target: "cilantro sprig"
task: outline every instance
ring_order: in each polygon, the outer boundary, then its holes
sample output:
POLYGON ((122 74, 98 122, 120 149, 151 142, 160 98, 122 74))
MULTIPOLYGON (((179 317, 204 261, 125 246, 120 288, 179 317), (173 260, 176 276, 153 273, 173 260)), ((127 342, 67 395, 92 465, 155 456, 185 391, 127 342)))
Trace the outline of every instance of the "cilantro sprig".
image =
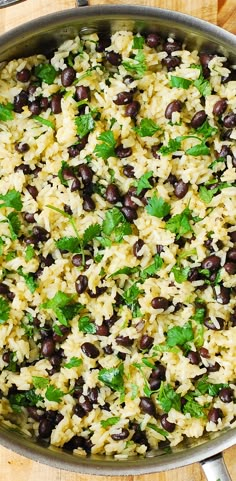
POLYGON ((135 180, 134 185, 137 189, 136 193, 137 193, 138 196, 142 191, 143 189, 147 189, 152 188, 152 184, 150 183, 149 179, 151 179, 153 175, 153 171, 149 171, 144 174, 136 181, 135 180))
POLYGON ((5 195, 1 194, 0 195, 0 200, 4 202, 0 204, 0 208, 5 207, 9 207, 14 209, 19 212, 20 211, 21 211, 23 206, 20 192, 19 192, 14 189, 10 190, 5 195))
POLYGON ((158 218, 162 218, 168 215, 170 211, 170 205, 161 197, 157 197, 157 196, 156 192, 152 197, 148 199, 148 203, 146 207, 146 210, 149 214, 158 218))
POLYGON ((99 135, 98 138, 102 143, 98 144, 96 144, 94 152, 97 156, 98 157, 104 159, 102 160, 106 160, 110 157, 116 157, 115 146, 116 146, 116 142, 114 137, 114 133, 110 130, 105 132, 104 132, 99 135))
POLYGON ((60 324, 65 325, 63 326, 68 326, 68 321, 72 320, 81 310, 84 307, 79 303, 74 302, 74 296, 65 293, 61 291, 58 291, 53 298, 41 304, 40 308, 48 310, 51 309, 55 314, 60 324))
POLYGON ((142 119, 139 126, 133 128, 134 131, 141 137, 148 137, 146 136, 152 137, 159 129, 160 131, 160 126, 155 122, 151 119, 147 118, 143 118, 145 119, 142 119))
POLYGON ((178 411, 181 411, 181 398, 180 394, 176 393, 176 392, 171 385, 162 381, 161 384, 160 388, 158 392, 157 400, 159 403, 162 409, 167 413, 173 408, 178 411))
POLYGON ((8 103, 4 105, 2 104, 0 104, 0 121, 4 121, 5 122, 9 120, 13 120, 14 119, 13 110, 14 106, 12 105, 14 104, 8 103))
POLYGON ((186 207, 180 214, 177 214, 173 216, 167 221, 166 225, 166 229, 173 233, 177 234, 177 239, 178 239, 193 230, 190 221, 192 218, 192 211, 188 208, 190 207, 186 207))
POLYGON ((124 373, 124 367, 121 363, 118 367, 114 368, 110 368, 108 369, 104 368, 99 371, 98 377, 99 381, 100 381, 109 387, 114 391, 118 391, 122 393, 124 390, 124 377, 123 379, 124 373))
POLYGON ((137 54, 134 57, 124 61, 122 63, 126 70, 134 74, 137 74, 138 78, 141 78, 145 73, 147 69, 147 66, 145 60, 145 56, 142 50, 139 50, 137 54))
POLYGON ((102 224, 102 232, 108 237, 112 235, 114 241, 118 243, 122 241, 124 236, 132 233, 132 229, 130 223, 126 220, 124 215, 123 214, 118 208, 115 207, 106 211, 105 217, 102 224))
POLYGON ((48 64, 40 64, 36 66, 34 70, 35 76, 40 79, 46 83, 50 85, 53 84, 55 79, 57 75, 57 72, 53 66, 54 65, 48 64))

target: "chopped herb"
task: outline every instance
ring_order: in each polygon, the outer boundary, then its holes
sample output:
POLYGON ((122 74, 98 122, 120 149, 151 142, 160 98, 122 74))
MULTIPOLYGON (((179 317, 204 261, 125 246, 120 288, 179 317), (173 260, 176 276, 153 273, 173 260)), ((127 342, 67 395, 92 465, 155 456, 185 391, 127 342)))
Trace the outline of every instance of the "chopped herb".
POLYGON ((118 243, 122 241, 124 236, 132 233, 132 229, 130 224, 129 224, 122 213, 119 209, 115 207, 115 208, 111 209, 106 212, 105 218, 102 224, 102 231, 105 235, 109 236, 113 233, 115 242, 119 242, 118 243))
POLYGON ((110 183, 113 183, 115 178, 115 173, 114 169, 108 169, 108 170, 110 177, 110 183))
POLYGON ((4 254, 3 253, 3 247, 5 244, 5 242, 3 238, 1 236, 0 239, 0 255, 4 254))
POLYGON ((42 304, 40 307, 44 309, 52 309, 57 317, 58 321, 63 325, 68 326, 68 321, 73 319, 80 311, 84 307, 79 303, 73 303, 74 296, 69 295, 60 291, 58 291, 53 298, 42 304))
POLYGON ((154 345, 153 348, 154 351, 163 352, 171 352, 176 354, 180 352, 180 349, 177 347, 171 347, 166 344, 161 344, 163 345, 154 345))
POLYGON ((27 245, 25 252, 25 258, 26 262, 29 262, 35 255, 35 251, 32 245, 27 245))
POLYGON ((177 326, 175 326, 167 331, 167 345, 171 347, 173 347, 177 345, 179 346, 183 346, 188 342, 193 340, 194 338, 194 334, 191 322, 186 322, 183 327, 177 326))
POLYGON ((157 427, 156 425, 151 423, 147 423, 147 427, 155 431, 164 437, 167 437, 168 436, 168 432, 162 429, 157 427))
POLYGON ((185 398, 187 401, 184 405, 183 410, 184 414, 190 414, 191 417, 200 418, 205 417, 205 415, 203 407, 199 405, 199 403, 193 399, 192 398, 191 396, 186 395, 185 398))
POLYGON ((170 81, 170 86, 173 87, 179 88, 188 89, 192 83, 192 80, 190 80, 180 77, 175 76, 171 76, 170 81))
POLYGON ((9 397, 9 401, 13 411, 20 413, 21 411, 21 406, 26 407, 30 406, 33 407, 33 406, 37 406, 38 403, 43 401, 43 397, 40 395, 36 394, 34 389, 31 389, 27 391, 21 391, 15 394, 11 394, 9 397))
POLYGON ((3 369, 5 369, 12 372, 16 372, 17 370, 17 359, 16 352, 10 352, 10 359, 8 364, 6 368, 3 369))
POLYGON ((149 181, 149 180, 153 175, 153 171, 148 171, 139 178, 134 184, 137 188, 137 195, 139 195, 142 191, 144 189, 148 189, 153 187, 149 181))
POLYGON ((132 49, 143 49, 143 48, 145 41, 144 37, 142 36, 137 36, 139 35, 135 36, 134 36, 133 40, 132 49))
POLYGON ((110 130, 99 135, 98 140, 102 141, 102 143, 95 146, 95 148, 94 152, 97 156, 98 157, 104 159, 102 160, 106 160, 110 157, 116 157, 115 147, 116 143, 113 132, 110 130))
POLYGON ((137 397, 138 393, 138 386, 136 384, 132 383, 131 384, 131 400, 133 400, 137 397))
POLYGON ((0 297, 0 325, 5 323, 9 318, 10 310, 10 306, 7 300, 6 300, 2 297, 0 297))
POLYGON ((201 143, 196 145, 188 149, 187 149, 185 153, 188 155, 194 156, 209 155, 210 153, 210 148, 206 146, 207 145, 203 142, 201 143))
POLYGON ((101 237, 99 236, 94 239, 98 242, 99 242, 100 245, 105 248, 107 247, 111 247, 112 243, 112 242, 109 238, 103 237, 101 237))
POLYGON ((211 95, 211 91, 212 91, 211 85, 208 80, 205 79, 202 73, 200 73, 199 78, 194 81, 193 84, 199 91, 201 95, 205 97, 211 95))
POLYGON ((96 224, 92 224, 84 231, 83 238, 83 243, 84 247, 86 245, 99 235, 101 232, 101 227, 97 222, 96 224))
POLYGON ((48 64, 40 64, 36 66, 34 70, 35 76, 39 78, 46 83, 50 85, 53 84, 55 79, 57 75, 57 72, 53 66, 54 65, 48 64))
POLYGON ((17 211, 21 211, 23 206, 20 192, 19 192, 14 189, 10 190, 5 195, 1 194, 0 195, 0 200, 4 201, 2 202, 4 203, 0 204, 0 208, 5 207, 10 207, 16 210, 17 211))
POLYGON ((100 370, 98 375, 98 379, 113 390, 116 391, 123 392, 124 390, 124 379, 123 381, 124 368, 123 364, 121 364, 116 368, 110 368, 108 369, 104 368, 100 370))
POLYGON ((45 396, 48 401, 53 401, 59 403, 61 402, 62 398, 65 394, 64 392, 54 386, 51 385, 50 387, 49 385, 45 393, 45 396))
POLYGON ((217 193, 218 189, 217 187, 213 189, 209 190, 204 186, 200 186, 199 191, 199 196, 200 198, 204 203, 209 204, 212 200, 214 195, 217 193))
POLYGON ((170 211, 170 206, 167 202, 166 203, 162 197, 157 197, 156 192, 153 197, 148 199, 148 204, 146 207, 146 211, 151 215, 160 218, 162 218, 168 215, 170 211))
POLYGON ((226 158, 224 157, 218 157, 218 158, 214 160, 211 164, 209 164, 208 168, 210 169, 214 169, 214 168, 218 163, 222 163, 226 162, 226 158))
POLYGON ((135 282, 133 285, 124 291, 122 296, 125 302, 128 306, 132 306, 132 305, 137 299, 141 291, 135 282))
POLYGON ((69 362, 64 365, 65 368, 70 369, 74 367, 78 367, 82 365, 83 362, 82 359, 76 357, 72 357, 69 362))
POLYGON ((187 233, 192 231, 192 227, 190 223, 192 212, 189 208, 190 207, 186 207, 180 214, 177 214, 172 217, 167 221, 166 225, 166 229, 173 233, 177 234, 177 239, 180 239, 179 238, 187 233))
POLYGON ((204 325, 199 323, 196 328, 196 330, 194 339, 194 343, 197 349, 203 346, 204 342, 204 325))
POLYGON ((32 294, 34 293, 37 287, 37 283, 34 277, 34 274, 30 273, 24 273, 22 269, 22 267, 19 267, 17 271, 20 276, 24 278, 26 285, 32 294))
POLYGON ((197 382, 196 387, 195 395, 198 396, 204 394, 208 394, 213 397, 218 396, 219 392, 222 388, 227 388, 230 386, 229 385, 225 383, 213 384, 209 382, 207 376, 204 376, 197 382))
POLYGON ((19 234, 21 225, 18 215, 16 212, 11 212, 6 218, 9 226, 11 237, 12 240, 16 240, 19 234))
POLYGON ((142 271, 141 270, 140 275, 141 279, 145 279, 154 275, 160 270, 163 265, 163 261, 159 254, 156 254, 154 257, 154 263, 153 263, 142 271))
POLYGON ((37 376, 32 376, 32 380, 33 386, 37 389, 44 389, 48 386, 49 382, 49 380, 43 377, 37 376))
POLYGON ((126 266, 116 271, 109 276, 110 277, 118 276, 119 275, 124 274, 129 276, 130 275, 135 273, 139 271, 139 267, 132 267, 126 266))
POLYGON ((202 324, 204 322, 206 311, 204 307, 202 308, 198 308, 193 316, 190 317, 198 323, 202 324))
POLYGON ((63 172, 65 168, 69 168, 71 169, 68 163, 64 161, 61 162, 61 167, 59 171, 58 172, 58 176, 60 181, 62 185, 68 186, 68 182, 65 178, 64 180, 63 172))
POLYGON ((162 381, 161 384, 160 388, 158 392, 158 396, 157 399, 161 406, 163 410, 167 413, 173 408, 178 411, 182 410, 181 409, 181 398, 180 394, 176 393, 174 389, 168 384, 162 381))
POLYGON ((145 119, 142 119, 139 126, 133 128, 134 131, 141 137, 153 136, 159 129, 160 131, 160 126, 156 124, 153 120, 148 118, 143 118, 145 119))
POLYGON ((6 256, 6 262, 8 262, 17 257, 17 252, 15 251, 9 251, 6 256))
POLYGON ((78 326, 80 331, 83 332, 93 334, 97 333, 96 332, 96 327, 94 323, 92 322, 91 321, 89 316, 84 316, 80 318, 78 322, 78 326))
POLYGON ((170 139, 169 144, 165 146, 162 146, 159 150, 160 153, 164 156, 165 156, 180 150, 181 148, 181 142, 178 137, 174 139, 170 139))
POLYGON ((55 129, 55 127, 54 123, 49 120, 37 115, 33 116, 32 118, 41 124, 51 128, 51 129, 55 129))
POLYGON ((101 426, 104 428, 115 425, 116 424, 120 421, 120 417, 111 417, 106 420, 102 420, 101 422, 101 426))
POLYGON ((81 138, 82 138, 88 134, 89 132, 93 131, 95 126, 95 122, 93 116, 91 112, 90 112, 87 114, 81 115, 75 118, 75 122, 77 129, 77 135, 81 138))
POLYGON ((188 278, 188 275, 190 271, 190 267, 186 267, 184 268, 178 265, 175 265, 171 270, 171 272, 173 272, 175 280, 177 283, 181 283, 185 282, 188 278))
POLYGON ((2 104, 0 104, 0 121, 4 121, 4 122, 9 120, 13 120, 14 119, 13 110, 14 106, 12 105, 14 104, 8 103, 4 105, 2 104))
POLYGON ((67 251, 73 253, 77 253, 81 252, 81 244, 80 240, 76 237, 64 237, 56 241, 55 242, 55 243, 58 249, 67 251))
POLYGON ((204 138, 207 139, 212 136, 216 134, 218 132, 218 128, 214 127, 212 127, 209 123, 207 119, 201 126, 196 129, 196 133, 203 135, 204 138))
POLYGON ((123 61, 122 64, 125 68, 126 70, 131 72, 134 74, 136 73, 140 79, 145 73, 147 69, 146 63, 145 60, 145 56, 144 54, 140 49, 133 59, 130 59, 126 61, 123 61))

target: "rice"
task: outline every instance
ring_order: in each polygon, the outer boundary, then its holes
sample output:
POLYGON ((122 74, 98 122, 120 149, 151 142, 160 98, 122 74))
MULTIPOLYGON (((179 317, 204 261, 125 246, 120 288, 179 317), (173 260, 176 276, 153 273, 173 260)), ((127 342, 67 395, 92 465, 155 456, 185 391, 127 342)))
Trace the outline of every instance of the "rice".
POLYGON ((235 426, 236 320, 235 182, 236 178, 236 82, 225 58, 216 55, 206 58, 172 38, 162 42, 155 34, 145 38, 127 31, 118 31, 108 41, 93 34, 64 42, 49 60, 42 55, 13 60, 4 65, 0 73, 0 157, 1 161, 0 196, 0 252, 1 256, 0 311, 0 417, 2 425, 19 430, 24 434, 80 455, 95 453, 113 456, 118 460, 135 455, 149 455, 168 446, 173 447, 188 439, 201 438, 205 432, 225 430, 235 426))

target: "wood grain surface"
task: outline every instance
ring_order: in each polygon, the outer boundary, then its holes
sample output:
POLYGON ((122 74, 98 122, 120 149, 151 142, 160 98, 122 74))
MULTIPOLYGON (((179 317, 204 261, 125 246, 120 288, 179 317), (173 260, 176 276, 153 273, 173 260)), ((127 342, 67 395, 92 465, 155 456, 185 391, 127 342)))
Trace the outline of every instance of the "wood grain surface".
MULTIPOLYGON (((90 0, 90 5, 101 4, 124 4, 131 3, 166 8, 189 14, 219 25, 224 28, 236 34, 236 0, 132 0, 129 2, 126 0, 112 0, 108 2, 107 0, 90 0)), ((52 468, 27 459, 0 446, 0 481, 38 481, 42 479, 46 481, 91 481, 91 476, 87 476, 63 471, 59 469, 52 468)), ((75 0, 28 0, 17 5, 0 10, 0 34, 20 24, 37 17, 75 6, 75 0)), ((195 464, 187 467, 158 474, 138 476, 116 477, 112 478, 112 481, 204 481, 205 478, 199 465, 195 464)), ((236 481, 236 447, 233 447, 224 453, 224 457, 233 481, 236 481)), ((93 481, 105 481, 107 477, 101 477, 93 476, 93 481)), ((210 481, 218 481, 214 479, 210 481)))

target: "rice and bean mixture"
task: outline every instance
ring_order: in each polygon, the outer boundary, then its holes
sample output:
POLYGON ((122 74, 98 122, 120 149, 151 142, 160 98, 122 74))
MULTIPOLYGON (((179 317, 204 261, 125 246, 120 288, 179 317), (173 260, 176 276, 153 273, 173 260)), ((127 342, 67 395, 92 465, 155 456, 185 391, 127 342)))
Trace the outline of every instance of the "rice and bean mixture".
POLYGON ((235 72, 224 56, 189 50, 175 38, 161 39, 155 32, 144 36, 120 30, 111 37, 94 34, 64 42, 49 60, 42 55, 10 61, 0 71, 0 253, 1 257, 0 308, 0 411, 1 423, 35 438, 78 454, 101 453, 122 458, 135 454, 141 455, 181 443, 184 439, 201 437, 204 433, 236 426, 236 223, 236 145, 236 89, 235 72))

